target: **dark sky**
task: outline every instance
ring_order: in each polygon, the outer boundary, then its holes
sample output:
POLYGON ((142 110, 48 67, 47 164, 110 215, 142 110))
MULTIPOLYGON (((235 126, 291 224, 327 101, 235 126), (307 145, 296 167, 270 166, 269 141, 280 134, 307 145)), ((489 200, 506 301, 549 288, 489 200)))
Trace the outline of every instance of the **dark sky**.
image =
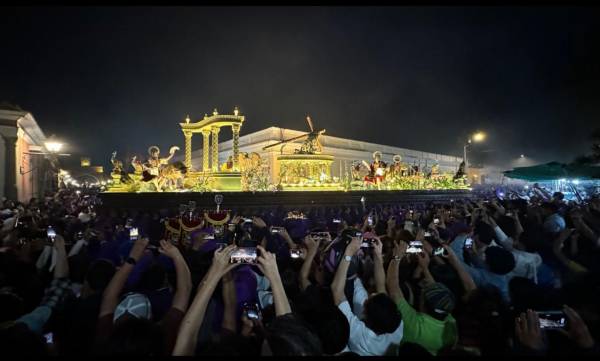
MULTIPOLYGON (((68 142, 74 155, 89 154, 94 163, 107 164, 112 150, 118 150, 122 157, 136 153, 145 156, 147 147, 157 143, 165 152, 171 144, 183 147, 183 137, 178 124, 188 113, 197 120, 217 106, 221 113, 230 112, 236 104, 247 117, 241 135, 274 125, 302 130, 306 128, 304 117, 309 113, 318 127, 324 127, 330 135, 447 154, 462 155, 462 141, 471 130, 484 129, 490 134, 487 142, 473 150, 473 157, 493 162, 510 161, 522 153, 537 161, 570 160, 590 147, 586 139, 592 127, 600 125, 600 105, 598 87, 600 80, 600 12, 598 8, 568 8, 486 7, 482 8, 396 7, 372 8, 351 7, 215 8, 169 7, 144 8, 128 7, 84 8, 2 8, 0 59, 0 100, 7 100, 31 111, 47 135, 54 133, 68 142)), ((196 147, 200 146, 200 137, 194 137, 196 147)), ((229 130, 221 131, 230 139, 229 130)))

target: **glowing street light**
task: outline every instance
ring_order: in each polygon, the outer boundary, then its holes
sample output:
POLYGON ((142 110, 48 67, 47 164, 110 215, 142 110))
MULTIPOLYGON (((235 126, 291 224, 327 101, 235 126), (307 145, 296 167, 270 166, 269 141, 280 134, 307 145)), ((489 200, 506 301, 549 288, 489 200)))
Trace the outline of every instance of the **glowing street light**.
POLYGON ((467 147, 473 142, 481 142, 485 140, 487 136, 486 133, 485 133, 481 131, 477 131, 469 137, 468 141, 465 144, 463 150, 464 171, 468 176, 468 171, 467 152, 467 147))
POLYGON ((51 153, 57 153, 62 149, 63 145, 63 143, 58 141, 52 135, 44 144, 46 149, 51 153))

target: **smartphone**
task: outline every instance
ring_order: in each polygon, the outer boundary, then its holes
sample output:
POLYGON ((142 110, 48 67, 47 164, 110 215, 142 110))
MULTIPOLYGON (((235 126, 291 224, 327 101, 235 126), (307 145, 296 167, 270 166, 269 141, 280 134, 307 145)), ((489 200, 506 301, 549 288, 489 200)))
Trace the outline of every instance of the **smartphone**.
POLYGON ((275 227, 275 226, 271 228, 271 233, 274 234, 279 233, 283 233, 281 232, 285 229, 282 227, 275 227))
POLYGON ((361 248, 371 248, 373 247, 373 243, 374 239, 372 238, 364 238, 361 244, 361 248))
POLYGON ((213 234, 208 234, 203 238, 206 240, 213 240, 215 239, 215 235, 213 234))
POLYGON ((45 339, 47 344, 52 344, 53 342, 53 333, 48 333, 44 335, 45 339))
POLYGON ((411 241, 409 244, 409 246, 406 251, 406 253, 421 253, 423 250, 423 246, 421 241, 411 241))
POLYGON ((239 247, 231 254, 230 259, 230 263, 240 263, 255 264, 257 256, 257 251, 256 247, 239 247))
POLYGON ((296 258, 301 258, 302 254, 302 250, 300 249, 291 249, 290 252, 290 257, 293 258, 298 259, 296 258))
POLYGON ((536 311, 540 321, 540 329, 560 329, 565 328, 566 324, 566 315, 561 311, 536 311))
POLYGON ((368 216, 367 221, 369 226, 372 226, 373 224, 373 220, 372 216, 368 216))
POLYGON ((425 232, 424 233, 424 237, 428 238, 426 237, 430 237, 432 236, 431 232, 427 232, 429 231, 425 232))
POLYGON ((127 219, 125 226, 125 228, 129 228, 128 229, 132 228, 132 226, 133 220, 131 219, 127 219))
POLYGON ((507 212, 505 215, 510 217, 511 216, 514 214, 511 212, 507 212))
POLYGON ((252 223, 253 221, 253 219, 251 218, 245 218, 242 220, 246 223, 252 223))
POLYGON ((47 230, 47 236, 53 243, 54 241, 56 236, 56 232, 55 231, 52 227, 53 226, 49 226, 47 230))
POLYGON ((432 255, 435 256, 446 256, 447 254, 446 249, 442 247, 438 247, 434 249, 433 248, 432 255))
POLYGON ((464 248, 468 249, 472 249, 473 245, 473 240, 470 238, 466 238, 464 242, 464 248))
POLYGON ((137 240, 139 235, 138 228, 133 227, 129 229, 130 240, 134 241, 137 240))
POLYGON ((230 232, 234 232, 236 228, 236 224, 232 223, 228 223, 228 229, 230 232))
POLYGON ((332 222, 337 224, 341 223, 341 219, 337 218, 333 218, 332 222))
POLYGON ((243 312, 246 317, 251 320, 260 320, 261 318, 261 313, 258 304, 254 303, 244 303, 243 306, 243 312))
POLYGON ((435 225, 439 224, 439 218, 434 218, 433 222, 435 225))

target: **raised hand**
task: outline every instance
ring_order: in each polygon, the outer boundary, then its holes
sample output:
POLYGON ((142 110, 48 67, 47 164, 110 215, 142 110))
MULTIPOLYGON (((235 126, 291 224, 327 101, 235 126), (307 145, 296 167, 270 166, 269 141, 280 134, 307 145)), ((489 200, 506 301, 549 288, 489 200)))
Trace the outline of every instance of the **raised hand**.
POLYGON ((316 239, 309 235, 307 235, 304 239, 304 243, 308 251, 308 253, 316 253, 320 244, 321 239, 316 239))
POLYGON ((236 263, 230 264, 230 258, 232 253, 237 247, 234 245, 229 245, 226 247, 221 249, 217 249, 214 254, 213 260, 209 272, 213 273, 220 278, 232 269, 236 267, 240 263, 236 263))
POLYGON ((181 256, 181 254, 178 248, 173 245, 172 243, 164 240, 159 241, 160 245, 159 252, 166 255, 168 257, 172 259, 176 259, 176 258, 181 256))
POLYGON ((375 256, 382 257, 383 249, 383 244, 380 239, 379 237, 374 237, 373 246, 375 256))
POLYGON ((253 221, 253 224, 257 226, 259 228, 264 228, 266 227, 266 223, 259 217, 252 217, 253 221))
POLYGON ((533 310, 527 310, 527 313, 521 313, 519 317, 516 318, 515 323, 515 334, 518 341, 524 346, 530 349, 540 351, 544 349, 545 345, 543 339, 538 315, 533 310))
POLYGON ((260 254, 257 259, 259 268, 264 275, 271 281, 279 276, 279 274, 275 254, 267 251, 260 245, 256 247, 260 250, 260 254))
POLYGON ((394 245, 393 254, 394 257, 403 257, 406 253, 407 247, 408 249, 408 244, 404 241, 402 240, 398 240, 400 241, 394 241, 394 245))
POLYGON ((427 270, 429 266, 430 260, 429 254, 426 252, 419 252, 421 253, 417 253, 417 258, 419 266, 422 270, 427 270))
POLYGON ((361 244, 362 242, 361 237, 352 237, 351 241, 347 246, 345 251, 345 255, 352 256, 356 255, 356 253, 360 250, 361 244))
POLYGON ((591 335, 586 324, 576 311, 564 304, 563 310, 567 318, 567 327, 566 331, 562 330, 566 335, 580 347, 586 349, 592 348, 594 344, 594 340, 591 335))
POLYGON ((145 237, 142 237, 135 241, 135 242, 130 252, 129 256, 137 261, 142 257, 149 243, 149 239, 145 237))

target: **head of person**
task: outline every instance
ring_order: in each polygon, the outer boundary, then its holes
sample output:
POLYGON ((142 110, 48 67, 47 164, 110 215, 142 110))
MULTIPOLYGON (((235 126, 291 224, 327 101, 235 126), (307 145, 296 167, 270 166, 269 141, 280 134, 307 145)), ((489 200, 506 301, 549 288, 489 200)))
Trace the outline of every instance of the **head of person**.
POLYGON ((342 352, 345 348, 348 342, 350 334, 350 327, 347 319, 339 309, 333 305, 330 305, 319 310, 315 310, 315 317, 312 317, 312 324, 321 342, 324 355, 333 355, 342 352))
POLYGON ((401 322, 401 316, 394 301, 386 294, 382 293, 378 293, 370 296, 365 302, 363 306, 363 312, 365 325, 375 333, 378 335, 389 333, 393 333, 399 326, 401 322))
POLYGON ((312 331, 306 323, 300 320, 292 314, 288 314, 282 316, 276 317, 267 328, 266 336, 262 346, 261 352, 261 356, 318 356, 322 355, 322 346, 318 336, 312 331))
POLYGON ((423 310, 432 317, 439 320, 444 320, 454 309, 456 302, 454 294, 443 284, 439 282, 435 282, 426 286, 422 291, 423 293, 423 310))
POLYGON ((501 247, 497 246, 486 247, 485 254, 485 261, 489 270, 494 273, 500 275, 505 275, 509 273, 514 269, 516 264, 514 256, 511 252, 501 247))
POLYGON ((85 278, 84 287, 93 293, 99 293, 103 292, 116 272, 115 266, 108 260, 104 259, 100 259, 91 263, 86 273, 85 278))
POLYGON ((477 242, 484 246, 489 246, 495 238, 495 232, 493 228, 488 224, 479 220, 475 225, 473 232, 473 239, 477 242))
POLYGON ((128 293, 116 307, 113 318, 114 324, 114 328, 105 351, 112 355, 142 355, 149 356, 162 354, 162 348, 163 342, 161 338, 160 330, 155 323, 151 321, 152 317, 152 308, 149 300, 145 295, 138 293, 128 293))
POLYGON ((547 217, 553 214, 558 212, 558 207, 555 203, 551 202, 544 202, 540 207, 542 215, 545 217, 547 217))
POLYGON ((554 192, 552 198, 552 202, 557 203, 562 203, 564 199, 564 194, 561 192, 554 192))

